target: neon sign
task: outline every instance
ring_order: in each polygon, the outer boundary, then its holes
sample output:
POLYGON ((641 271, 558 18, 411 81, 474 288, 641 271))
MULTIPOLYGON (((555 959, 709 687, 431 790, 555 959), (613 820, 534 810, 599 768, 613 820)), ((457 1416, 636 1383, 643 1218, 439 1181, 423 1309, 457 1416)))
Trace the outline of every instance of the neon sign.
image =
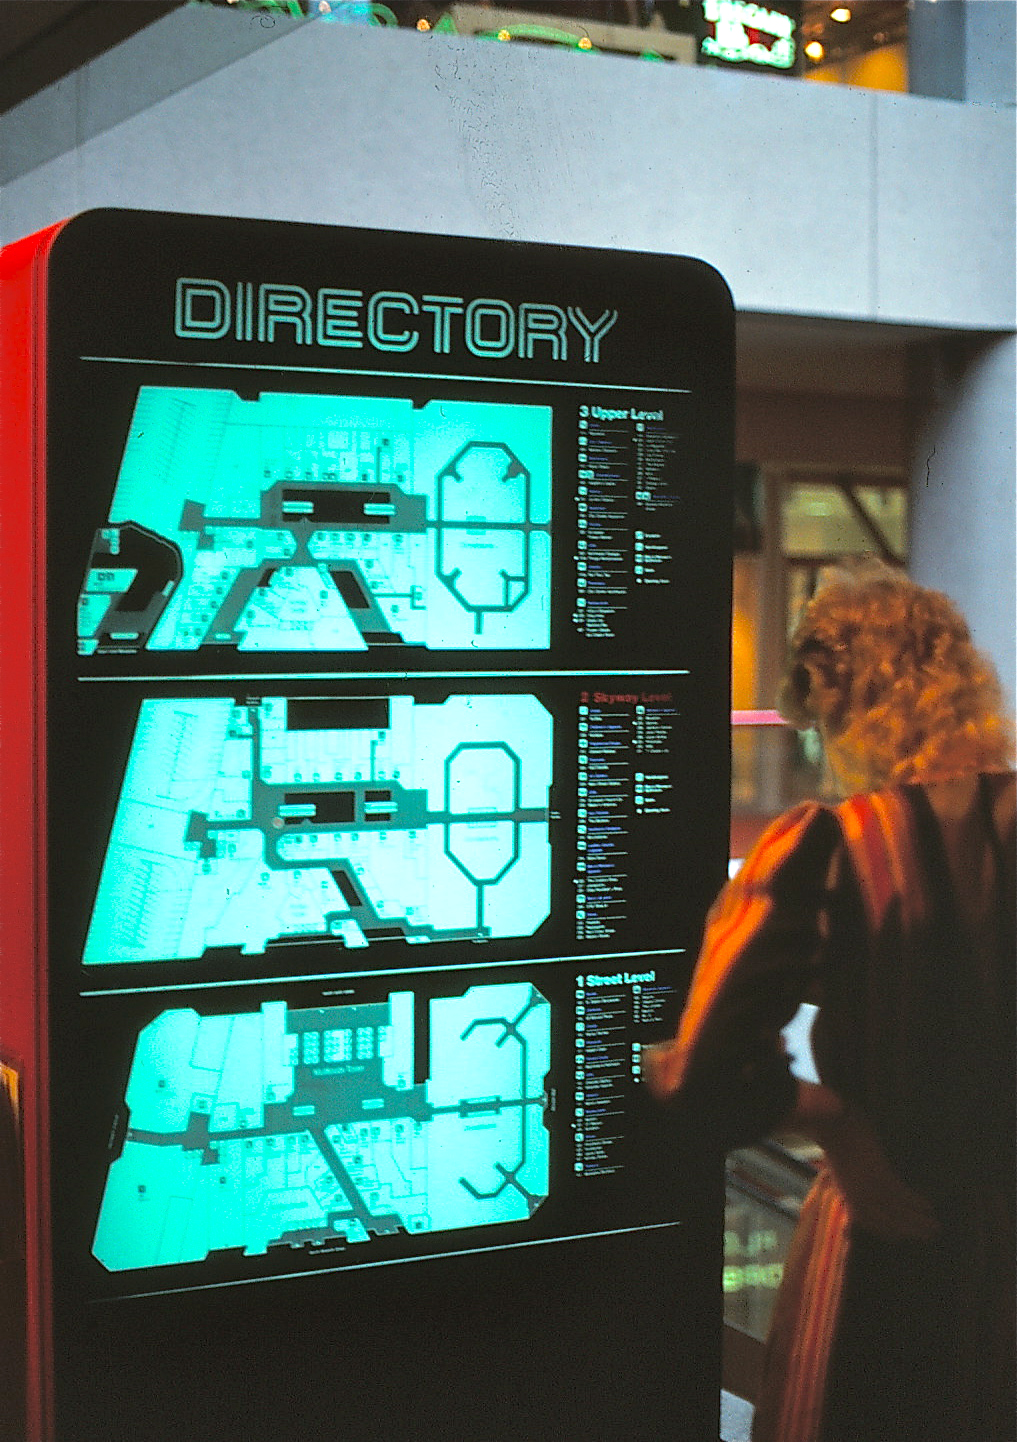
POLYGON ((703 0, 703 15, 709 31, 700 46, 702 56, 730 63, 745 63, 786 70, 793 68, 796 56, 795 22, 791 15, 744 0, 703 0))

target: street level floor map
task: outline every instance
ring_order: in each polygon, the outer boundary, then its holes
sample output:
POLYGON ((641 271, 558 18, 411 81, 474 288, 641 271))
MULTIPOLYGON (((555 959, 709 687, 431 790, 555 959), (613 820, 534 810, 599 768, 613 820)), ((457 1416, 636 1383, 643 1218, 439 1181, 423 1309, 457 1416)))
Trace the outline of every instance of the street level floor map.
POLYGON ((81 655, 198 651, 209 646, 239 653, 318 651, 363 652, 400 644, 436 649, 547 649, 550 636, 551 409, 543 406, 438 400, 416 407, 410 399, 270 393, 245 401, 230 391, 145 386, 139 392, 107 521, 95 534, 78 604, 78 648, 81 655))
POLYGON ((547 1000, 527 981, 473 986, 462 994, 430 1000, 427 1081, 414 1083, 414 992, 392 991, 384 1002, 295 1010, 275 1000, 250 1013, 204 1016, 189 1008, 163 1011, 138 1035, 125 1096, 129 1117, 122 1149, 109 1168, 93 1242, 93 1255, 110 1272, 199 1262, 227 1248, 255 1257, 280 1244, 296 1249, 358 1243, 394 1233, 425 1233, 527 1220, 548 1195, 549 1163, 545 1080, 550 1064, 550 1010, 547 1000))
POLYGON ((549 794, 552 778, 552 717, 535 696, 474 694, 425 705, 408 696, 297 699, 273 696, 238 703, 230 698, 147 699, 142 702, 84 949, 85 965, 194 959, 219 950, 262 955, 270 942, 327 941, 361 949, 392 938, 417 943, 532 935, 550 910, 549 794))

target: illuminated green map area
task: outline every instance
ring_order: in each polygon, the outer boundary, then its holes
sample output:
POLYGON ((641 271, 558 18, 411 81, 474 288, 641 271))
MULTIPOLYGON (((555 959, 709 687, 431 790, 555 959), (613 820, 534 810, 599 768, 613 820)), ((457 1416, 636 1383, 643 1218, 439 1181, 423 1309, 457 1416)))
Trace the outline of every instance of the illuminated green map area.
POLYGON ((525 695, 453 695, 440 704, 421 704, 409 696, 299 699, 274 696, 237 704, 229 698, 148 699, 142 702, 83 954, 85 965, 199 958, 215 948, 260 955, 273 942, 328 942, 326 966, 335 965, 335 945, 361 949, 392 938, 417 943, 531 935, 548 915, 550 902, 549 791, 552 779, 552 718, 535 696, 525 695))
POLYGON ((550 639, 550 407, 445 400, 415 407, 411 400, 270 393, 245 401, 230 391, 143 386, 138 396, 107 523, 95 536, 78 606, 78 650, 83 655, 224 648, 232 652, 359 651, 400 643, 430 648, 547 649, 550 639))
POLYGON ((527 1220, 548 1195, 548 1134, 544 1125, 545 1079, 550 1063, 550 1011, 546 999, 526 982, 471 987, 464 995, 431 1000, 428 1081, 414 1084, 414 993, 393 992, 384 1003, 290 1012, 282 1001, 266 1003, 257 1013, 201 1017, 191 1009, 164 1011, 138 1037, 126 1093, 130 1119, 121 1155, 110 1166, 93 1243, 93 1254, 109 1272, 202 1261, 214 1252, 236 1248, 253 1257, 280 1243, 296 1248, 359 1241, 397 1232, 420 1233, 527 1220))

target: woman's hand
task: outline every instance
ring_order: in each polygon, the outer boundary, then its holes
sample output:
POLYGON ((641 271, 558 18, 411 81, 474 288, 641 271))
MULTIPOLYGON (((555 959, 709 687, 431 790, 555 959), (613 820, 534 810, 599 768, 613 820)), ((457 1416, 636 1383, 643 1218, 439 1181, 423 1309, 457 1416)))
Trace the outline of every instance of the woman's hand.
POLYGON ((932 1241, 942 1229, 929 1200, 909 1187, 893 1165, 868 1119, 859 1109, 838 1099, 828 1088, 802 1083, 796 1112, 797 1124, 822 1147, 829 1167, 844 1196, 852 1221, 871 1234, 886 1240, 932 1241))

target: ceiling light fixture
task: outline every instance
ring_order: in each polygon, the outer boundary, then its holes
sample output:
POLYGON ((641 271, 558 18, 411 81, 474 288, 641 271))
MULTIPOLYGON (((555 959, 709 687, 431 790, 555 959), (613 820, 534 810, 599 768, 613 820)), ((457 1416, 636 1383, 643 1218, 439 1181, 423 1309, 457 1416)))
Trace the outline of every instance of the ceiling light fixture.
POLYGON ((852 13, 849 7, 843 6, 838 6, 832 10, 830 16, 831 20, 840 23, 846 23, 850 21, 852 17, 852 13))
POLYGON ((805 53, 810 60, 817 63, 824 58, 825 52, 823 45, 818 40, 814 40, 805 46, 805 53))

